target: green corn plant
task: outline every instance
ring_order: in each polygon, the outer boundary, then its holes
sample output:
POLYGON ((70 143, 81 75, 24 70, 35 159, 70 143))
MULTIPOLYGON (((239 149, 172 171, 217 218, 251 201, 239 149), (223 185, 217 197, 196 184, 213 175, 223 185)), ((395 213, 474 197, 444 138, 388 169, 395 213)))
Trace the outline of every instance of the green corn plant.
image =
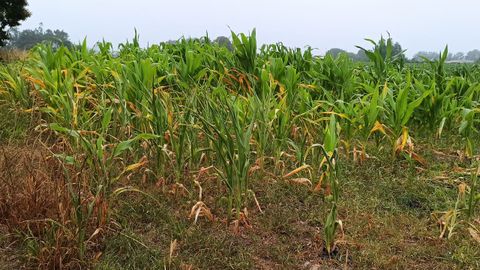
POLYGON ((248 172, 251 164, 250 157, 250 141, 252 137, 252 132, 255 121, 254 116, 250 124, 244 123, 246 113, 241 111, 238 100, 232 100, 230 96, 225 96, 210 100, 204 101, 203 106, 205 116, 199 114, 198 117, 203 125, 203 130, 213 147, 217 161, 222 167, 220 174, 227 187, 228 193, 228 202, 227 211, 229 219, 233 217, 232 210, 235 209, 236 219, 239 220, 242 207, 244 206, 249 191, 248 178, 248 172))
POLYGON ((371 78, 378 84, 383 84, 390 79, 391 73, 393 69, 396 65, 403 66, 403 52, 393 55, 393 49, 394 45, 392 40, 389 36, 386 41, 382 36, 378 43, 370 39, 364 39, 369 42, 374 46, 373 51, 364 48, 359 46, 355 46, 363 51, 372 63, 373 65, 373 69, 370 73, 371 78))
POLYGON ((446 46, 444 50, 439 55, 439 56, 438 60, 432 61, 428 58, 422 57, 424 61, 430 65, 433 77, 436 87, 438 87, 442 92, 446 87, 446 73, 445 68, 446 64, 445 63, 447 59, 448 55, 448 46, 446 46))
POLYGON ((385 100, 388 94, 388 90, 387 83, 385 83, 380 91, 378 86, 373 87, 373 86, 364 83, 364 88, 368 93, 362 97, 361 101, 362 107, 362 112, 358 115, 361 115, 363 119, 362 130, 362 134, 364 138, 368 138, 375 130, 381 122, 382 114, 384 110, 385 100))
MULTIPOLYGON (((291 66, 287 66, 285 72, 285 77, 281 82, 284 87, 283 88, 285 95, 286 99, 286 103, 291 109, 295 111, 300 106, 304 105, 302 102, 302 96, 305 94, 303 89, 298 88, 298 83, 300 78, 300 74, 298 74, 296 69, 291 66)), ((303 112, 304 110, 299 109, 303 112)))
POLYGON ((274 111, 274 115, 272 120, 270 124, 273 130, 272 155, 274 157, 275 165, 275 169, 278 170, 281 163, 281 158, 284 149, 286 149, 290 132, 292 125, 291 121, 292 117, 292 113, 286 104, 286 100, 284 97, 275 107, 274 111))
POLYGON ((412 87, 411 76, 409 72, 407 72, 406 77, 406 81, 403 87, 398 87, 400 88, 396 94, 389 88, 388 93, 386 99, 387 104, 389 105, 387 113, 387 119, 396 136, 399 136, 402 130, 409 122, 414 114, 416 108, 420 106, 423 100, 429 95, 430 95, 430 91, 426 91, 421 93, 412 100, 413 93, 412 92, 412 87))
POLYGON ((306 164, 307 152, 307 141, 309 137, 308 133, 304 130, 298 141, 293 141, 295 140, 289 138, 288 143, 293 150, 294 154, 295 152, 296 161, 301 164, 295 164, 297 165, 294 167, 298 167, 302 166, 306 164))
POLYGON ((354 75, 355 69, 354 71, 352 60, 345 54, 341 54, 336 58, 329 54, 327 54, 322 61, 315 62, 311 71, 307 71, 308 75, 309 76, 316 79, 316 85, 320 87, 326 95, 333 94, 340 100, 350 100, 355 93, 357 81, 356 82, 357 77, 354 75))
POLYGON ((328 165, 326 170, 327 172, 326 177, 331 190, 331 194, 327 194, 326 200, 330 202, 331 208, 329 213, 326 218, 324 226, 324 230, 325 244, 328 255, 333 251, 335 235, 339 222, 336 218, 337 216, 337 207, 339 196, 339 184, 337 176, 336 156, 338 141, 337 129, 335 116, 331 115, 330 121, 325 131, 324 146, 322 150, 328 165))
POLYGON ((415 110, 420 106, 425 98, 430 95, 430 91, 416 94, 417 93, 412 93, 411 73, 407 72, 404 85, 399 87, 400 89, 396 95, 390 88, 386 97, 387 110, 386 114, 387 122, 393 131, 393 152, 395 156, 402 154, 407 154, 407 158, 415 157, 413 158, 421 163, 425 163, 422 158, 413 152, 413 142, 407 125, 411 120, 414 115, 415 110))
POLYGON ((252 131, 252 135, 256 143, 256 153, 257 159, 259 163, 260 169, 264 170, 264 161, 267 155, 272 152, 271 140, 273 139, 272 134, 272 121, 275 114, 274 110, 276 101, 271 95, 271 91, 269 95, 265 94, 263 98, 256 95, 251 96, 248 103, 251 107, 251 111, 256 112, 256 121, 254 127, 252 131))
MULTIPOLYGON (((71 48, 40 45, 33 49, 25 61, 0 66, 0 103, 15 111, 34 111, 41 124, 36 128, 50 127, 48 134, 70 146, 71 151, 57 155, 68 166, 81 167, 87 177, 83 189, 79 191, 75 183, 77 175, 70 175, 70 187, 76 210, 75 222, 82 228, 92 221, 103 224, 112 199, 123 191, 120 181, 140 167, 158 179, 184 182, 183 176, 192 168, 200 169, 206 162, 215 167, 228 196, 228 219, 238 219, 250 193, 249 174, 260 167, 265 174, 271 168, 276 176, 292 166, 308 171, 310 179, 317 184, 314 190, 325 190, 325 200, 329 211, 324 220, 325 250, 331 254, 335 246, 335 236, 341 223, 338 219, 339 182, 336 163, 341 142, 347 155, 360 146, 364 154, 372 139, 381 150, 380 140, 386 137, 393 141, 395 151, 414 159, 412 135, 436 132, 438 136, 458 132, 465 144, 465 152, 472 162, 478 152, 477 140, 479 123, 480 65, 455 65, 447 63, 448 47, 437 60, 403 65, 403 52, 395 55, 392 38, 371 41, 373 50, 362 49, 371 63, 355 63, 345 55, 334 58, 313 56, 310 48, 305 50, 290 48, 280 43, 262 46, 258 52, 255 29, 250 35, 232 33, 233 48, 228 49, 211 42, 208 37, 197 39, 183 38, 173 43, 167 42, 142 48, 136 32, 133 41, 120 45, 117 53, 109 42, 96 43, 98 50, 89 49, 86 40, 71 48), (271 167, 263 162, 271 160, 275 163, 271 167), (86 201, 83 196, 96 199, 86 201), (343 141, 338 137, 341 129, 343 141)), ((478 203, 478 176, 472 176, 472 184, 453 211, 448 212, 446 225, 454 228, 463 209, 471 218, 478 203)), ((84 244, 87 232, 79 230, 79 249, 85 252, 84 244)))
POLYGON ((431 85, 426 87, 422 81, 415 79, 415 88, 421 93, 430 92, 430 95, 425 98, 422 104, 419 108, 419 118, 421 122, 431 130, 435 130, 436 128, 437 135, 441 135, 445 126, 452 117, 458 110, 456 103, 455 94, 453 91, 445 90, 440 90, 435 83, 431 82, 431 85))
POLYGON ((0 97, 5 100, 7 100, 13 104, 17 104, 25 110, 31 109, 33 105, 34 101, 31 95, 30 89, 19 67, 15 66, 5 65, 7 66, 0 66, 0 97))
POLYGON ((341 225, 341 221, 337 220, 338 204, 340 189, 337 173, 337 165, 336 167, 338 139, 337 128, 337 122, 334 114, 331 114, 329 121, 324 132, 324 141, 323 145, 317 144, 312 145, 309 149, 320 148, 323 159, 318 168, 323 171, 318 184, 316 190, 320 190, 320 185, 322 185, 322 181, 326 182, 325 198, 329 205, 330 210, 325 218, 324 227, 324 231, 325 249, 330 256, 335 246, 335 235, 339 225, 341 225))
MULTIPOLYGON (((190 127, 192 113, 192 101, 187 101, 190 103, 185 105, 186 108, 179 107, 175 108, 175 107, 170 100, 168 107, 167 106, 169 113, 167 123, 168 121, 168 140, 174 153, 175 181, 179 183, 184 169, 186 165, 186 157, 187 151, 190 147, 188 137, 193 137, 189 131, 190 127)), ((195 96, 194 94, 190 99, 195 96)))
POLYGON ((247 73, 251 74, 255 74, 257 55, 256 29, 253 29, 251 33, 248 37, 243 33, 238 35, 232 31, 231 33, 233 44, 232 43, 234 50, 234 54, 238 62, 238 66, 242 67, 247 73))
MULTIPOLYGON (((182 84, 191 80, 197 81, 203 77, 206 73, 206 69, 202 67, 203 58, 203 54, 194 52, 193 50, 188 50, 185 54, 185 56, 180 59, 178 63, 176 68, 178 71, 180 78, 178 81, 178 83, 182 84)), ((184 85, 185 88, 188 88, 188 85, 184 85)))
POLYGON ((352 144, 355 144, 354 140, 358 137, 358 133, 362 130, 358 128, 361 126, 361 118, 357 116, 359 115, 362 108, 361 99, 355 99, 347 103, 342 100, 337 101, 335 105, 335 111, 343 116, 340 121, 340 125, 342 126, 343 138, 342 142, 344 146, 346 156, 348 159, 351 152, 351 148, 352 144))
POLYGON ((476 127, 480 121, 480 119, 477 119, 476 116, 480 111, 480 109, 475 108, 471 109, 467 108, 463 108, 462 113, 462 118, 459 129, 459 132, 465 140, 465 153, 467 157, 471 157, 475 154, 476 140, 472 139, 474 135, 478 135, 478 131, 476 127))
POLYGON ((55 123, 49 125, 50 129, 63 135, 72 142, 72 146, 78 156, 74 156, 56 155, 61 159, 78 167, 82 167, 86 165, 93 170, 92 175, 93 177, 88 180, 87 186, 89 193, 94 197, 84 206, 82 196, 76 189, 70 179, 67 187, 71 194, 72 204, 75 209, 75 213, 74 220, 78 227, 77 238, 80 255, 81 259, 85 254, 87 236, 86 231, 88 224, 94 219, 98 228, 105 226, 108 222, 110 217, 110 206, 113 199, 120 194, 127 191, 139 191, 129 187, 115 188, 116 182, 125 174, 135 170, 144 165, 145 161, 141 161, 124 167, 122 170, 118 171, 118 160, 126 151, 131 149, 134 143, 140 140, 147 140, 155 138, 155 135, 149 134, 140 134, 129 140, 111 143, 109 141, 108 131, 110 127, 113 111, 111 108, 104 108, 101 124, 99 132, 93 132, 81 131, 67 128, 55 123), (80 161, 81 153, 84 153, 84 161, 80 161))
POLYGON ((154 139, 156 162, 157 176, 162 178, 164 171, 164 165, 166 158, 165 152, 162 147, 165 145, 166 141, 165 135, 168 129, 169 123, 168 116, 167 105, 165 101, 165 95, 159 91, 152 89, 149 96, 149 111, 151 116, 150 119, 150 126, 152 133, 160 136, 155 140, 154 139))
POLYGON ((471 179, 471 184, 469 189, 467 201, 466 206, 467 218, 470 218, 474 216, 474 214, 476 206, 480 201, 480 190, 478 190, 478 177, 480 174, 480 162, 477 166, 477 170, 474 172, 472 172, 471 179))

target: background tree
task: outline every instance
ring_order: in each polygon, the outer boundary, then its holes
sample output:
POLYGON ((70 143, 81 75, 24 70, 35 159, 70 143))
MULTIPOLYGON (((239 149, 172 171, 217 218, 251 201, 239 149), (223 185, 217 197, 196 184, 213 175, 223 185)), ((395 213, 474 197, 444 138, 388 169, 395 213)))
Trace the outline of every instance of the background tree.
POLYGON ((21 23, 19 22, 24 20, 30 16, 30 12, 26 8, 27 4, 28 4, 26 0, 1 0, 0 3, 0 47, 5 46, 8 39, 8 31, 10 28, 18 26, 21 23))
POLYGON ((370 61, 369 60, 366 54, 363 50, 359 49, 356 54, 353 54, 352 52, 352 59, 355 61, 366 62, 370 61))
POLYGON ((464 60, 465 58, 465 54, 462 52, 458 52, 456 53, 452 56, 451 60, 458 61, 464 60))
POLYGON ((69 47, 73 46, 72 42, 69 39, 69 34, 61 30, 49 30, 51 29, 44 30, 41 24, 41 25, 33 30, 29 29, 21 31, 15 28, 11 29, 10 34, 9 32, 10 39, 7 45, 8 47, 26 50, 33 48, 36 45, 40 43, 50 43, 55 49, 62 45, 69 47))
POLYGON ((333 49, 329 49, 325 54, 325 55, 329 54, 333 56, 335 58, 339 55, 343 53, 346 53, 353 61, 364 62, 368 62, 369 60, 364 51, 362 50, 358 50, 357 53, 351 52, 338 48, 331 48, 333 49))
POLYGON ((329 54, 333 57, 336 58, 339 54, 343 53, 347 53, 348 52, 344 50, 339 48, 333 48, 331 49, 330 49, 325 53, 326 55, 329 54))
POLYGON ((470 51, 466 54, 465 59, 471 61, 479 61, 480 59, 480 50, 476 49, 471 51, 470 51))
POLYGON ((233 49, 233 47, 231 42, 229 38, 224 36, 218 36, 214 41, 214 43, 219 44, 217 45, 225 47, 229 50, 232 51, 233 49))
POLYGON ((430 60, 435 60, 439 58, 440 54, 437 52, 420 51, 413 56, 412 60, 418 62, 422 62, 424 57, 430 60))

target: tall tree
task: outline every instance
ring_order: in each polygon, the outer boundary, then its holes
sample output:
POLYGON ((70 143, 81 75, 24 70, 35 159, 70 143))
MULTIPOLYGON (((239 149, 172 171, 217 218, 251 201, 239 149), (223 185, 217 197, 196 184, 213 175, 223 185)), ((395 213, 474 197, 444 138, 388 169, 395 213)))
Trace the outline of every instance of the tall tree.
POLYGON ((30 12, 26 8, 27 4, 28 6, 27 0, 1 0, 0 3, 0 47, 5 46, 6 42, 8 38, 8 31, 7 27, 9 28, 17 26, 24 20, 30 16, 30 12))

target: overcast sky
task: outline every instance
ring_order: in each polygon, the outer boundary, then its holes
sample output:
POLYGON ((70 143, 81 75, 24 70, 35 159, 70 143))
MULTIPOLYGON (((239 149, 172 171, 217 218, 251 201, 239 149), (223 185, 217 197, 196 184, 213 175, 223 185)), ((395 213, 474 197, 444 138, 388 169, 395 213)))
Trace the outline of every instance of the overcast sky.
POLYGON ((210 38, 221 35, 230 36, 229 27, 236 32, 248 32, 257 27, 257 38, 260 43, 269 43, 281 41, 288 46, 297 47, 311 46, 318 49, 319 54, 330 48, 336 47, 356 52, 355 45, 367 45, 363 38, 377 39, 389 30, 394 40, 400 43, 410 56, 419 50, 440 51, 447 43, 451 52, 466 51, 480 47, 480 1, 476 0, 395 0, 334 0, 330 1, 298 0, 285 1, 277 0, 176 0, 172 1, 136 0, 28 0, 32 16, 23 23, 21 29, 37 27, 43 21, 44 28, 62 29, 68 33, 73 41, 79 41, 86 37, 91 44, 102 39, 117 43, 133 38, 134 28, 138 30, 142 44, 153 43, 185 37, 201 37, 208 31, 210 38))

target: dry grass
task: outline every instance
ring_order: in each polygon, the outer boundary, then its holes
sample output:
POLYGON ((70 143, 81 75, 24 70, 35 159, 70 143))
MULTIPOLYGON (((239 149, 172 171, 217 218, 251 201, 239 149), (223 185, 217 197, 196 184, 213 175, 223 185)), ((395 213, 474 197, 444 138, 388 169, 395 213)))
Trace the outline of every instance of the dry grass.
MULTIPOLYGON (((22 145, 4 145, 0 146, 0 207, 0 224, 9 235, 9 240, 5 242, 17 243, 17 250, 24 250, 22 256, 22 264, 43 269, 76 269, 83 268, 87 260, 79 257, 79 225, 76 221, 78 215, 84 214, 86 207, 73 207, 72 193, 67 188, 77 189, 81 206, 85 205, 88 199, 83 196, 84 192, 79 184, 74 182, 69 186, 67 182, 66 172, 61 162, 52 155, 52 150, 35 140, 35 142, 22 145)), ((87 228, 88 235, 92 235, 94 230, 94 220, 81 225, 87 228)), ((94 250, 96 246, 95 237, 87 240, 87 251, 94 250)), ((76 174, 69 168, 69 173, 76 174)), ((73 179, 80 179, 83 177, 76 177, 73 179)))
POLYGON ((8 49, 2 48, 4 49, 0 49, 0 62, 4 62, 9 63, 17 61, 22 61, 26 59, 28 55, 28 51, 21 50, 17 49, 8 49))
POLYGON ((444 209, 453 203, 456 197, 456 187, 440 183, 432 176, 442 172, 451 172, 453 166, 468 166, 459 160, 440 160, 433 157, 431 147, 422 143, 422 152, 432 166, 419 172, 406 161, 385 162, 387 156, 374 153, 369 154, 378 157, 366 160, 362 165, 346 162, 341 163, 340 173, 343 191, 339 218, 343 220, 345 236, 337 235, 338 251, 330 257, 323 252, 323 223, 322 218, 328 210, 323 202, 320 194, 312 192, 308 186, 296 185, 282 179, 269 176, 264 178, 256 177, 252 180, 264 213, 258 211, 253 200, 248 205, 250 227, 242 227, 238 233, 223 220, 222 201, 215 181, 202 182, 203 200, 210 207, 215 218, 213 222, 204 217, 195 224, 188 216, 196 197, 193 186, 185 186, 193 195, 175 196, 160 188, 146 185, 141 188, 150 191, 154 197, 162 198, 160 206, 141 196, 135 195, 126 196, 115 205, 122 231, 108 239, 100 264, 100 269, 146 269, 153 267, 161 268, 168 263, 173 270, 188 266, 192 269, 478 269, 479 245, 469 236, 468 231, 460 226, 455 237, 448 239, 439 237, 440 230, 430 215, 435 209, 444 209), (170 244, 176 240, 176 255, 170 259, 170 244))

